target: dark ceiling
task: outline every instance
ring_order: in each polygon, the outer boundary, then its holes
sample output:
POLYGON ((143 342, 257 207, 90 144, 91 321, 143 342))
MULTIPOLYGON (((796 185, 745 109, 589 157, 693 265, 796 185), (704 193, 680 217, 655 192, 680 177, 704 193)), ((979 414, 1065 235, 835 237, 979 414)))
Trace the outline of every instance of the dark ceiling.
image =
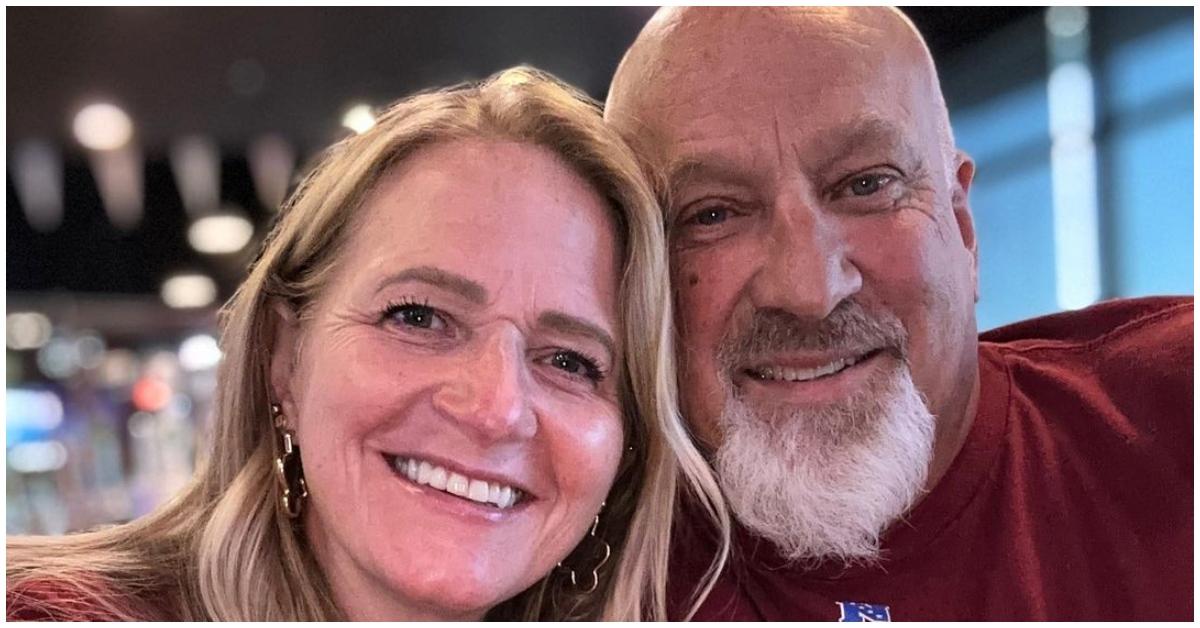
MULTIPOLYGON (((222 144, 236 146, 263 132, 277 132, 302 145, 323 145, 337 132, 340 113, 351 103, 362 100, 379 106, 417 89, 481 77, 508 66, 527 62, 556 74, 602 98, 621 55, 653 11, 652 7, 618 8, 184 8, 120 7, 116 8, 11 8, 7 10, 8 142, 37 136, 67 142, 71 114, 88 101, 107 98, 123 106, 134 117, 140 142, 151 149, 179 135, 202 132, 215 136, 222 144)), ((998 8, 905 8, 924 33, 937 57, 1038 9, 1026 7, 998 8)))
MULTIPOLYGON (((7 146, 29 138, 56 142, 64 154, 65 213, 61 226, 51 233, 37 233, 26 224, 10 175, 7 187, 7 291, 155 294, 166 272, 191 267, 217 277, 224 298, 242 275, 248 254, 217 258, 195 254, 185 240, 186 217, 165 155, 171 139, 198 132, 215 137, 222 147, 221 199, 244 207, 260 228, 272 214, 257 202, 243 152, 249 140, 268 132, 285 136, 307 155, 346 131, 339 127, 341 113, 354 101, 381 105, 418 89, 482 76, 525 62, 546 69, 602 99, 613 69, 654 8, 294 8, 7 8, 7 146), (146 215, 138 229, 121 233, 107 222, 87 160, 70 135, 70 118, 83 103, 104 98, 123 106, 134 119, 137 141, 144 151, 146 215)), ((1042 10, 1030 7, 905 9, 924 33, 937 59, 1010 23, 1042 10)))

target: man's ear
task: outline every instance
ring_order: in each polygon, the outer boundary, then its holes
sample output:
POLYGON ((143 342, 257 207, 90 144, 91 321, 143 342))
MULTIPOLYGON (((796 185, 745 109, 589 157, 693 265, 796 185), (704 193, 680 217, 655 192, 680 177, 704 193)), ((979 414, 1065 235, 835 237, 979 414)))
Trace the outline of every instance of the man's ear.
POLYGON ((974 299, 977 303, 980 295, 979 284, 978 244, 969 201, 969 192, 975 173, 975 166, 973 161, 964 151, 956 151, 954 177, 951 183, 951 199, 953 213, 965 248, 971 253, 971 273, 974 292, 974 299))
POLYGON ((301 338, 298 317, 293 308, 284 299, 272 298, 267 305, 272 323, 270 327, 269 378, 272 402, 280 405, 284 417, 290 423, 296 415, 296 405, 293 393, 293 383, 300 353, 299 343, 301 338))

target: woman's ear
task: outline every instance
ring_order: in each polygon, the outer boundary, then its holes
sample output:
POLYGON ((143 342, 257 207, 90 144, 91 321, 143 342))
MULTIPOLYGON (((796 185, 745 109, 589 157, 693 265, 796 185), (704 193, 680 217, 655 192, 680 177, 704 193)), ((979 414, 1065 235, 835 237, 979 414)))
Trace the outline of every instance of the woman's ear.
POLYGON ((296 404, 292 394, 294 378, 300 352, 299 342, 301 337, 297 314, 285 300, 273 297, 268 303, 272 323, 270 336, 271 342, 269 353, 269 382, 272 403, 279 404, 285 419, 289 421, 295 416, 296 404))

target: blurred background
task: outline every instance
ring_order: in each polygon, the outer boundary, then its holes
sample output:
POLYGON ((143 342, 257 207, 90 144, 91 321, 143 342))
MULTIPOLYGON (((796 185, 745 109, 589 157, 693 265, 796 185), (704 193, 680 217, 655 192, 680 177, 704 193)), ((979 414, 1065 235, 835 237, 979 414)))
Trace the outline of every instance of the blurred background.
MULTIPOLYGON (((543 67, 603 100, 611 73, 653 8, 490 9, 272 9, 124 7, 7 9, 7 190, 6 429, 7 533, 59 533, 131 519, 149 511, 186 482, 205 437, 219 359, 215 312, 236 286, 291 183, 319 150, 338 138, 370 127, 376 109, 417 89, 475 79, 520 62, 543 67)), ((1008 8, 905 9, 928 39, 940 71, 958 143, 977 160, 978 174, 971 196, 981 249, 981 329, 1118 296, 1193 292, 1193 8, 1008 8)))

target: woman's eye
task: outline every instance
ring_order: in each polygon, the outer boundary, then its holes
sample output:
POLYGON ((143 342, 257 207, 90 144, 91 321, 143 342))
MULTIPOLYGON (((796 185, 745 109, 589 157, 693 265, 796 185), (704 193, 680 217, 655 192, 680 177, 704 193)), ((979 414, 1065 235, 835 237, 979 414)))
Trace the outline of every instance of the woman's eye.
POLYGON ((883 174, 866 174, 856 176, 849 181, 848 188, 851 195, 858 196, 869 196, 877 192, 889 183, 895 178, 891 175, 883 174))
POLYGON ((603 378, 603 374, 595 362, 573 351, 559 350, 553 354, 550 361, 553 366, 573 376, 583 377, 598 382, 603 378))
POLYGON ((390 306, 387 313, 389 317, 403 325, 416 328, 434 330, 440 330, 446 328, 446 322, 435 309, 426 305, 409 303, 390 306))

